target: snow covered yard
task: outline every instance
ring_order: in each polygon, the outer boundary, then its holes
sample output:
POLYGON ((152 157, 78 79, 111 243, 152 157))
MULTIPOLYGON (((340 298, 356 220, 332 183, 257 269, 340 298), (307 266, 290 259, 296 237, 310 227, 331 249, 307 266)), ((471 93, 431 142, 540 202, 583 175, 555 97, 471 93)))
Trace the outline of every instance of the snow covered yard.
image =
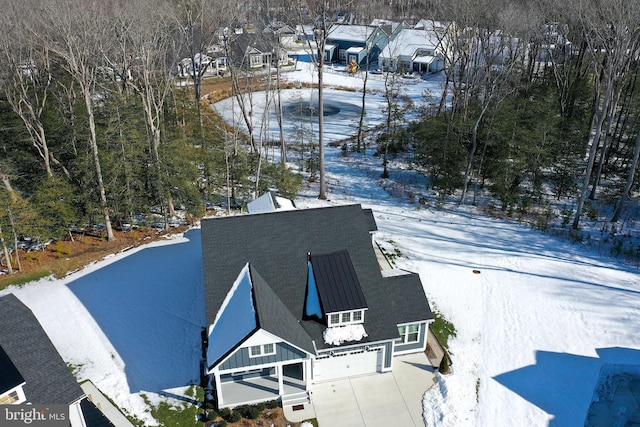
MULTIPOLYGON (((399 267, 419 272, 431 304, 456 326, 457 336, 449 341, 454 370, 425 394, 424 413, 426 426, 583 426, 602 364, 640 364, 640 286, 639 271, 574 245, 564 243, 523 226, 480 216, 471 207, 448 210, 408 203, 403 183, 424 190, 424 185, 415 172, 391 165, 391 180, 380 182, 380 160, 369 155, 344 157, 338 148, 327 149, 329 202, 316 200, 317 188, 309 187, 295 203, 302 208, 331 204, 360 203, 373 209, 380 230, 376 238, 396 247, 402 256, 396 260, 399 267), (392 182, 399 179, 403 180, 396 188, 392 182)), ((155 424, 140 393, 157 400, 159 393, 199 381, 200 329, 205 324, 199 230, 193 230, 171 241, 155 243, 108 259, 59 281, 46 280, 1 292, 13 292, 33 310, 65 360, 75 366, 78 377, 91 379, 99 388, 125 410, 151 425, 155 424)), ((421 91, 434 81, 416 85, 412 96, 418 100, 421 91)), ((302 78, 303 69, 290 78, 302 78)))
POLYGON ((35 314, 65 361, 71 365, 79 379, 91 379, 100 390, 112 399, 126 412, 144 421, 146 425, 155 425, 155 420, 148 414, 142 393, 153 402, 158 402, 159 394, 182 393, 175 389, 199 382, 199 365, 201 352, 200 331, 205 322, 200 231, 196 229, 166 242, 156 242, 129 252, 116 255, 60 280, 43 280, 18 288, 12 287, 0 293, 14 292, 35 314))
MULTIPOLYGON (((441 382, 425 394, 424 413, 426 426, 548 425, 553 426, 583 426, 601 366, 606 363, 640 364, 638 332, 640 328, 640 279, 636 270, 566 242, 562 242, 521 225, 481 216, 469 207, 455 211, 423 207, 389 195, 379 186, 365 185, 372 180, 371 169, 361 164, 360 168, 349 167, 350 162, 379 163, 376 159, 343 158, 335 149, 328 155, 329 181, 334 184, 329 204, 360 203, 373 209, 379 228, 376 239, 391 242, 403 255, 396 261, 399 267, 419 272, 432 306, 454 324, 458 335, 449 342, 453 360, 453 374, 440 378, 441 382), (330 173, 340 170, 341 176, 330 173)), ((314 192, 310 189, 308 198, 296 201, 301 206, 317 206, 325 203, 313 199, 314 192)), ((390 176, 405 180, 410 171, 393 169, 390 176)))

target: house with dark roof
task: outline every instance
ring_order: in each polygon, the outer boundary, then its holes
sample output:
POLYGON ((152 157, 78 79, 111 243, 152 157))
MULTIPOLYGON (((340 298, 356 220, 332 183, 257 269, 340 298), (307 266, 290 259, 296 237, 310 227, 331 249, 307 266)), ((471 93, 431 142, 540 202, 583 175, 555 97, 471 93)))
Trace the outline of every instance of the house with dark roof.
POLYGON ((419 275, 400 270, 381 270, 373 238, 377 228, 372 211, 356 205, 326 208, 302 209, 207 219, 202 220, 202 243, 207 323, 205 338, 206 368, 218 407, 228 407, 280 398, 284 406, 308 403, 313 385, 322 381, 392 371, 396 355, 425 351, 427 328, 433 317, 419 275))
POLYGON ((26 307, 13 293, 0 297, 0 404, 69 405, 68 417, 71 426, 108 427, 114 425, 88 399, 29 307, 26 307))
POLYGON ((390 36, 383 27, 379 26, 340 24, 336 24, 331 26, 327 34, 324 54, 326 62, 348 63, 353 62, 359 65, 365 65, 367 61, 372 62, 376 61, 379 53, 389 41, 390 36))

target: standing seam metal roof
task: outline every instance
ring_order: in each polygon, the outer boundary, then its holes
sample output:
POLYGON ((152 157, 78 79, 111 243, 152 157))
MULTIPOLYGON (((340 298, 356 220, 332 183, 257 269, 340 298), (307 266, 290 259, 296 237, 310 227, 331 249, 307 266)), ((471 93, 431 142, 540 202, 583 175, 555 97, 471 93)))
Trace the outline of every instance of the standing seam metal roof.
POLYGON ((315 279, 324 313, 329 313, 367 308, 367 304, 349 254, 346 250, 331 254, 315 255, 311 254, 311 262, 315 279))

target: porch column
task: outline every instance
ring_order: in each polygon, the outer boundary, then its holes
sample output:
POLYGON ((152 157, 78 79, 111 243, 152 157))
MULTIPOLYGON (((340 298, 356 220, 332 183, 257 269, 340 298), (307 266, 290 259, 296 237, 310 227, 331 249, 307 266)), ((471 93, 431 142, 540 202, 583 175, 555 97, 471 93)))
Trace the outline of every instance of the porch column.
POLYGON ((278 377, 279 395, 282 396, 284 395, 283 373, 283 365, 276 365, 276 370, 278 377))
POLYGON ((218 406, 221 407, 224 402, 224 399, 222 393, 222 388, 220 378, 220 374, 217 370, 213 372, 214 376, 215 388, 218 401, 218 406))
POLYGON ((311 376, 312 372, 311 371, 311 360, 309 357, 308 359, 304 361, 302 365, 303 367, 303 376, 305 383, 305 387, 306 391, 310 391, 311 376))

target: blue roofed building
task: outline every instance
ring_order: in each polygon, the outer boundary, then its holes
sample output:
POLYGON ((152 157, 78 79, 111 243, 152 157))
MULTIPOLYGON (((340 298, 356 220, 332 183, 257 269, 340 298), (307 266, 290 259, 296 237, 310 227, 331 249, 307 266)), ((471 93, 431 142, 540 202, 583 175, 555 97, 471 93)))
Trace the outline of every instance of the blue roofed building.
POLYGON ((286 406, 309 404, 313 385, 323 381, 391 371, 395 355, 425 351, 428 325, 433 318, 419 275, 404 271, 383 271, 375 253, 373 236, 377 229, 372 211, 357 205, 282 211, 202 220, 202 243, 207 323, 206 338, 206 370, 218 407, 229 407, 278 399, 286 406))

